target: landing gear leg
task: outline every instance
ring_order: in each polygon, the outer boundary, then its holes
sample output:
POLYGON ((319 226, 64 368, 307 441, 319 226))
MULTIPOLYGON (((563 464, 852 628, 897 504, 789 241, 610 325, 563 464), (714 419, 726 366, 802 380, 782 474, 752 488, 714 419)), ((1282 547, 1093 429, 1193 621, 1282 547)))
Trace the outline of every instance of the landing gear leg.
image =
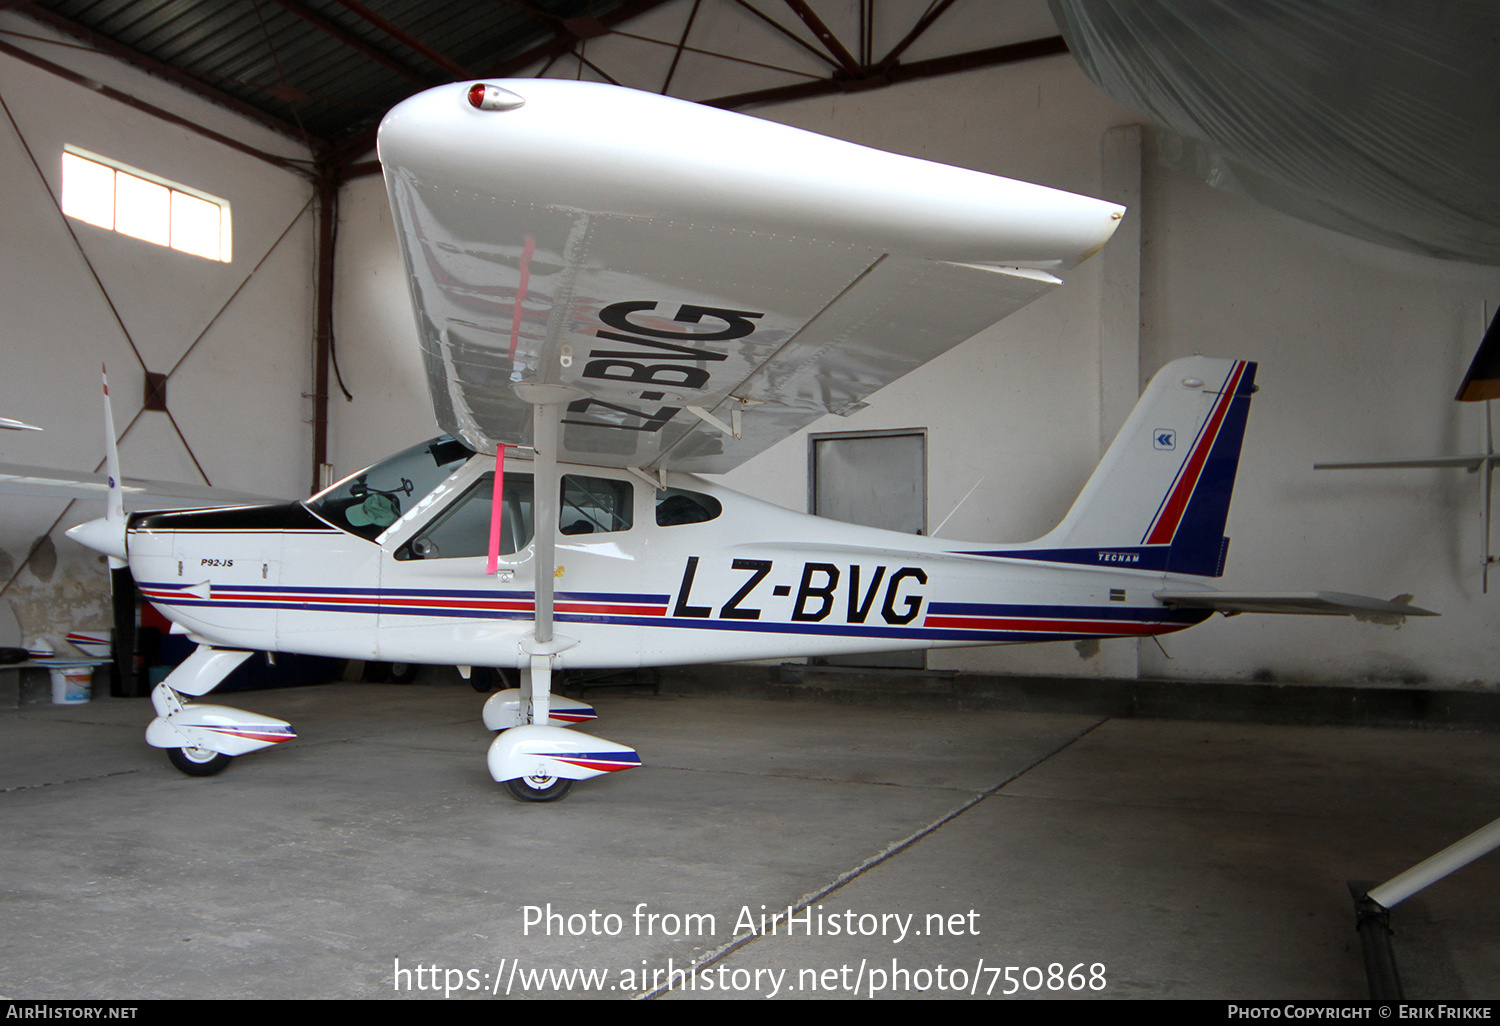
MULTIPOLYGON (((487 759, 493 780, 504 783, 512 796, 524 802, 549 802, 563 798, 574 781, 641 765, 639 756, 633 749, 551 724, 553 707, 551 684, 554 658, 577 642, 554 636, 554 583, 563 568, 555 567, 555 540, 559 519, 560 480, 557 463, 563 405, 581 396, 577 390, 564 386, 522 383, 516 386, 517 395, 534 406, 533 434, 534 520, 534 631, 520 646, 526 655, 516 711, 520 723, 502 731, 492 744, 487 759)), ((560 717, 570 718, 558 702, 560 717)))

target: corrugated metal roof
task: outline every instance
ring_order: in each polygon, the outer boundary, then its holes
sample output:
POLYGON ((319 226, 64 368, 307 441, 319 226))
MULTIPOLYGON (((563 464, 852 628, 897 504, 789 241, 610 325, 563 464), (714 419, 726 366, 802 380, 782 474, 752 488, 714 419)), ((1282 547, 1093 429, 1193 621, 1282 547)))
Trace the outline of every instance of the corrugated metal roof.
POLYGON ((37 0, 20 11, 246 112, 324 150, 367 133, 393 104, 425 87, 464 77, 489 75, 550 41, 569 46, 593 21, 633 15, 656 4, 622 0, 37 0))
MULTIPOLYGON (((721 35, 686 45, 702 1, 674 3, 675 14, 653 24, 655 36, 632 34, 623 24, 672 0, 30 0, 0 0, 0 9, 9 8, 82 41, 85 47, 117 57, 308 144, 322 170, 339 180, 371 171, 375 128, 386 111, 410 95, 443 82, 529 73, 565 58, 580 76, 667 92, 685 52, 738 74, 698 76, 728 93, 683 97, 732 109, 892 84, 1067 52, 1058 36, 1027 37, 1052 28, 1023 16, 1012 28, 997 12, 1016 9, 997 4, 959 33, 947 17, 947 46, 913 46, 957 1, 934 0, 924 8, 907 0, 862 0, 856 9, 838 0, 821 2, 837 32, 804 0, 738 0, 715 9, 721 35), (590 41, 614 32, 633 41, 608 62, 618 79, 583 55, 590 41), (953 43, 986 43, 978 49, 943 54, 953 43)), ((87 78, 39 53, 0 40, 0 51, 86 85, 87 78)), ((302 161, 272 155, 199 126, 195 130, 279 166, 305 168, 302 161)), ((107 86, 96 86, 120 101, 182 124, 181 118, 107 86)))

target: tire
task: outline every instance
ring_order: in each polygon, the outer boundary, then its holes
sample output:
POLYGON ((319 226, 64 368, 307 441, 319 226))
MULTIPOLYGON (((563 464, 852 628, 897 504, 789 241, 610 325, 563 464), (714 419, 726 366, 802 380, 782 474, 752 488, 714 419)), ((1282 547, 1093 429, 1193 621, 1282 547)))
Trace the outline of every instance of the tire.
POLYGON ((185 774, 196 777, 205 777, 215 775, 223 771, 232 762, 232 757, 221 753, 216 753, 206 749, 190 748, 175 748, 167 750, 168 757, 173 766, 185 774))
POLYGON ((510 686, 508 679, 504 671, 498 668, 484 667, 474 667, 471 672, 469 683, 474 690, 482 694, 498 689, 504 689, 510 686))
POLYGON ((505 781, 505 785, 512 797, 518 801, 528 803, 555 802, 565 797, 571 789, 574 781, 570 779, 553 777, 546 778, 541 782, 544 786, 537 787, 531 778, 522 777, 505 781))
POLYGON ((367 661, 362 676, 364 682, 381 683, 409 684, 413 682, 420 668, 419 664, 399 662, 387 662, 367 661))

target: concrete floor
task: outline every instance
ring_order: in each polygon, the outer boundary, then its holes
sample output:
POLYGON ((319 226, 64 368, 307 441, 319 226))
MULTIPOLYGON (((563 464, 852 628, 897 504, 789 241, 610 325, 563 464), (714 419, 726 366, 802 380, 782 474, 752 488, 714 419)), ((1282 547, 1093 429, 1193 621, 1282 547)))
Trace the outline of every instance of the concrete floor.
MULTIPOLYGON (((245 756, 215 779, 184 778, 141 739, 150 704, 128 699, 0 711, 0 996, 14 999, 308 997, 469 996, 628 996, 659 992, 669 969, 708 959, 705 974, 663 996, 849 996, 852 990, 906 997, 1002 994, 1011 965, 1022 996, 1361 999, 1367 994, 1347 879, 1383 880, 1500 814, 1496 734, 1102 718, 1088 715, 859 707, 709 695, 591 694, 602 716, 594 732, 638 747, 646 767, 582 784, 558 805, 518 805, 487 777, 479 695, 460 683, 406 686, 345 684, 228 696, 226 702, 292 720, 301 737, 277 750, 245 756), (736 922, 807 901, 822 935, 752 936, 736 922), (526 928, 526 905, 565 917, 526 928), (828 935, 852 922, 872 936, 828 935)), ((1500 998, 1500 856, 1491 856, 1398 907, 1393 920, 1408 997, 1500 998)))

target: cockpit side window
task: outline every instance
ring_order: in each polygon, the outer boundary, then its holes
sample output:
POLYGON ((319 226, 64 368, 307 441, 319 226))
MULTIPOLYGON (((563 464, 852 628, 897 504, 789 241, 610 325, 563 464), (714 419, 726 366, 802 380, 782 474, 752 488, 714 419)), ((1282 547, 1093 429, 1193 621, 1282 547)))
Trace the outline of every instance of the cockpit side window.
POLYGON ((666 489, 656 491, 655 515, 658 526, 673 526, 706 522, 716 518, 722 513, 722 507, 718 500, 706 494, 678 489, 666 489))
POLYGON ((460 442, 448 436, 440 436, 396 454, 345 479, 307 500, 306 505, 316 514, 339 528, 372 541, 405 512, 411 509, 444 480, 461 468, 474 453, 460 442))
POLYGON ((633 523, 633 485, 628 481, 572 475, 565 475, 562 480, 559 528, 561 534, 570 536, 618 532, 630 529, 633 523))
MULTIPOLYGON (((397 549, 394 557, 398 560, 456 558, 488 555, 495 474, 490 472, 483 475, 409 542, 397 549)), ((499 554, 510 555, 523 549, 531 542, 533 527, 533 478, 531 474, 505 473, 499 554)))

